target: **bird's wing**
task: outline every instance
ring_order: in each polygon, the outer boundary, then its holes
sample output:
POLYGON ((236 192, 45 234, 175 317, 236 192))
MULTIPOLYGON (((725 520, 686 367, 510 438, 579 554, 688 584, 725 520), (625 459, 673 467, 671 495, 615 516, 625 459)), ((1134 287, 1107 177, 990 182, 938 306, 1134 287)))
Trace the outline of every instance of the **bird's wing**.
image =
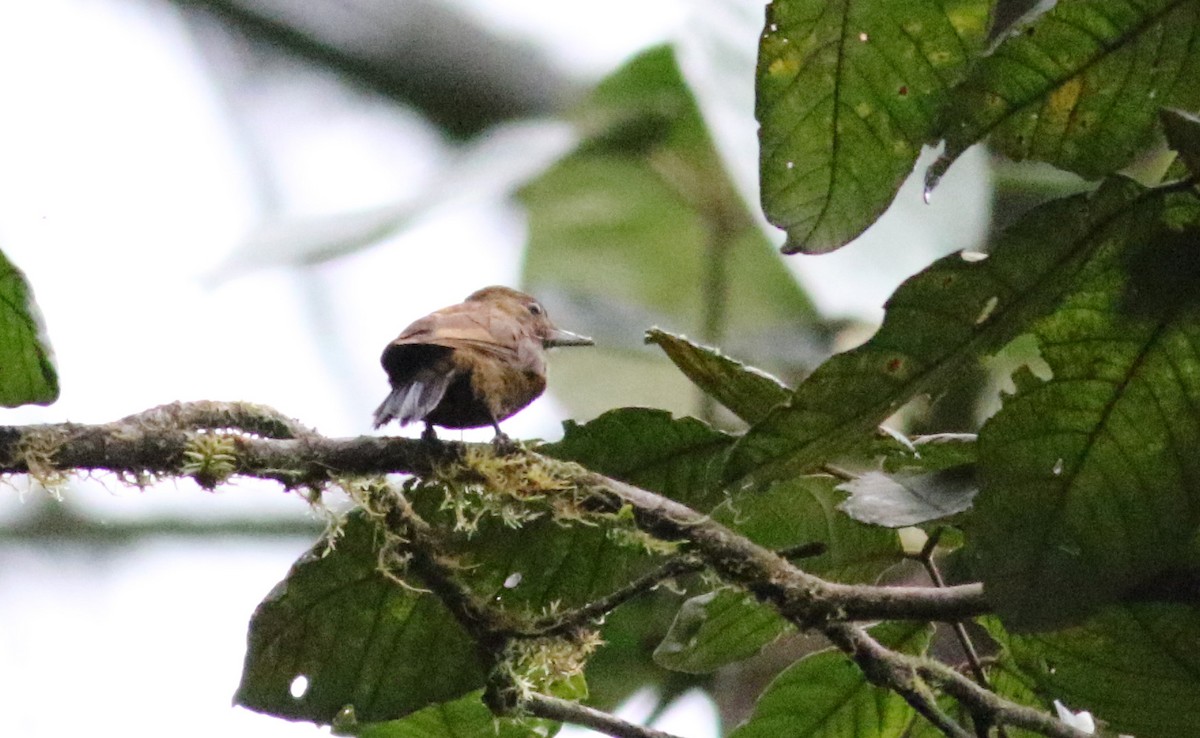
POLYGON ((463 348, 480 351, 501 359, 512 361, 517 358, 519 331, 513 321, 493 318, 481 318, 477 312, 458 311, 459 306, 454 306, 421 319, 410 325, 391 345, 410 345, 421 344, 441 346, 451 349, 463 348))

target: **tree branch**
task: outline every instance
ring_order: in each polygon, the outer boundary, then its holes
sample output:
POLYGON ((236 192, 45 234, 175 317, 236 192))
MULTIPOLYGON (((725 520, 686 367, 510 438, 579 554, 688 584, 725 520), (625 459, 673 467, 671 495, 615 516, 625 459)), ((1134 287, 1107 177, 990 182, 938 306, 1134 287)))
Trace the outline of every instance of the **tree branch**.
POLYGON ((599 711, 581 704, 545 695, 536 694, 529 697, 523 704, 526 713, 538 717, 581 725, 607 734, 616 738, 677 738, 677 736, 657 730, 640 726, 623 720, 605 712, 599 711))
MULTIPOLYGON (((941 687, 961 703, 974 715, 994 725, 1011 725, 1033 731, 1052 738, 1085 738, 1089 735, 1062 722, 1045 713, 1007 701, 988 691, 950 667, 937 661, 905 655, 888 649, 875 640, 860 627, 845 623, 830 623, 821 629, 840 650, 851 657, 874 683, 893 689, 897 674, 910 674, 941 687)), ((900 692, 907 700, 910 695, 900 692)))
MULTIPOLYGON (((37 477, 70 471, 111 471, 119 474, 187 476, 209 489, 236 475, 276 480, 288 488, 315 487, 350 476, 406 473, 424 476, 464 458, 468 449, 487 454, 491 444, 430 443, 399 437, 326 438, 311 432, 295 421, 283 422, 275 411, 246 403, 189 403, 164 406, 101 425, 58 424, 0 428, 0 473, 32 473, 37 477), (243 434, 211 431, 216 426, 239 429, 243 434), (266 430, 285 437, 259 437, 266 430)), ((827 619, 955 621, 992 612, 978 583, 944 588, 849 585, 826 582, 691 508, 646 490, 535 453, 523 451, 532 461, 587 492, 593 505, 610 511, 631 508, 639 528, 662 540, 683 541, 727 582, 741 585, 797 623, 813 625, 827 619)))
MULTIPOLYGON (((576 493, 581 510, 610 514, 630 510, 638 528, 657 539, 681 543, 684 553, 658 570, 561 620, 541 620, 542 635, 571 637, 571 631, 665 579, 707 566, 728 583, 741 586, 801 628, 817 628, 859 665, 869 680, 896 692, 949 737, 970 738, 969 734, 940 709, 928 684, 939 686, 986 724, 1019 726, 1055 738, 1082 738, 1085 734, 1041 712, 1003 700, 942 663, 890 651, 849 620, 955 621, 991 611, 979 584, 940 588, 856 586, 826 582, 696 510, 646 490, 533 452, 517 450, 523 464, 576 493)), ((305 486, 315 490, 348 477, 402 473, 487 483, 481 467, 470 464, 495 452, 490 444, 432 443, 401 438, 327 439, 265 407, 239 403, 197 403, 163 406, 104 425, 64 424, 0 428, 0 472, 55 476, 71 470, 106 470, 122 474, 188 476, 211 487, 236 474, 277 480, 289 487, 305 486)), ((672 738, 577 704, 539 694, 502 667, 511 640, 528 636, 528 630, 471 593, 442 554, 439 534, 418 516, 400 492, 386 484, 366 493, 363 506, 393 534, 397 554, 438 596, 494 665, 485 699, 498 715, 518 712, 595 727, 619 738, 672 738)))

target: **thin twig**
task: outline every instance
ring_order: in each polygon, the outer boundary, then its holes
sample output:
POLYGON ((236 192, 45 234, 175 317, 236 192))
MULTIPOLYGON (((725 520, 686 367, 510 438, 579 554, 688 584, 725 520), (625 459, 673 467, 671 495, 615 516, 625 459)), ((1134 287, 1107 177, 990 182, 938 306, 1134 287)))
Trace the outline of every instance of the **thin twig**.
POLYGON ((604 616, 634 597, 650 590, 667 580, 703 570, 706 565, 703 559, 686 555, 671 559, 656 569, 644 575, 604 597, 571 611, 541 618, 533 624, 532 628, 519 635, 538 637, 564 634, 604 616))
POLYGON ((574 702, 540 694, 534 694, 523 700, 521 704, 525 712, 534 716, 561 722, 569 722, 603 732, 615 738, 679 738, 672 734, 634 724, 607 713, 574 702))
MULTIPOLYGON (((977 682, 986 689, 994 691, 989 679, 983 667, 977 651, 964 623, 958 621, 951 623, 952 630, 966 657, 968 665, 977 682)), ((936 587, 944 588, 946 583, 934 559, 934 554, 943 532, 944 527, 938 527, 929 537, 917 557, 936 587)), ((978 738, 987 738, 989 731, 989 724, 985 721, 976 721, 976 730, 978 738)), ((998 738, 1007 738, 1007 732, 1002 725, 997 727, 998 738)))
MULTIPOLYGON (((668 580, 703 570, 708 567, 704 559, 696 556, 684 555, 672 559, 615 591, 578 609, 541 618, 528 630, 517 634, 523 637, 539 637, 565 634, 602 617, 636 596, 651 590, 668 580)), ((828 549, 824 542, 808 542, 776 551, 777 555, 788 560, 819 556, 828 549)))

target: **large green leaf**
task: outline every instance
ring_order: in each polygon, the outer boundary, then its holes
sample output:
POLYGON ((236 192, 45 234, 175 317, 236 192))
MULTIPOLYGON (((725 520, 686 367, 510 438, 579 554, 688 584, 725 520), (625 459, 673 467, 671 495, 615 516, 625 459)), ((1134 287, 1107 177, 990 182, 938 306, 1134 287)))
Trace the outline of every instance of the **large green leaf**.
POLYGON ((875 427, 918 393, 939 391, 960 372, 1028 328, 1030 321, 1052 308, 1090 256, 1108 239, 1120 238, 1145 220, 1146 200, 1152 204, 1157 196, 1126 180, 1115 179, 1094 193, 1054 201, 1033 211, 1000 236, 989 257, 956 254, 944 257, 900 286, 887 303, 885 319, 878 333, 862 346, 831 358, 796 388, 789 402, 755 425, 734 446, 727 469, 728 479, 769 479, 810 470, 864 445, 875 427))
POLYGON ((11 407, 27 404, 47 405, 55 401, 59 393, 58 381, 52 354, 39 311, 24 274, 0 251, 0 405, 11 407))
POLYGON ((474 644, 434 594, 403 586, 380 574, 375 525, 359 513, 349 517, 336 542, 323 541, 297 561, 285 579, 264 599, 251 619, 245 665, 235 701, 247 708, 288 719, 330 723, 348 706, 360 722, 375 722, 396 719, 436 703, 453 700, 485 684, 474 644), (307 683, 300 697, 293 696, 292 688, 307 683))
MULTIPOLYGON (((913 715, 913 709, 896 693, 875 687, 868 683, 860 670, 849 667, 845 655, 835 651, 823 651, 803 659, 780 674, 767 688, 759 699, 752 717, 731 734, 731 738, 844 738, 849 735, 864 738, 897 738, 904 735, 913 715)), ((909 653, 924 653, 932 632, 928 625, 889 623, 875 628, 873 635, 886 646, 909 653)))
POLYGON ((771 222, 788 231, 785 252, 821 253, 837 249, 864 230, 883 212, 912 168, 923 144, 933 136, 936 119, 948 95, 985 39, 991 3, 987 0, 777 0, 768 5, 767 26, 760 43, 756 112, 760 125, 762 206, 771 222))
POLYGON ((1109 609, 1083 625, 1058 632, 1025 636, 1011 636, 989 621, 989 631, 1005 648, 999 664, 1030 685, 1047 701, 1057 698, 1076 711, 1086 709, 1110 725, 1114 733, 1133 734, 1141 738, 1172 738, 1193 734, 1200 721, 1200 615, 1195 608, 1163 605, 1140 605, 1109 609))
POLYGON ((946 150, 942 159, 929 170, 930 185, 965 148, 987 136, 992 146, 1015 159, 1034 158, 1094 178, 1126 165, 1151 138, 1159 106, 1171 105, 1193 110, 1200 102, 1200 56, 1195 39, 1200 27, 1200 6, 1192 0, 1073 0, 1060 2, 1021 31, 1006 38, 991 55, 981 60, 954 95, 945 126, 946 150))
POLYGON ((1073 622, 1168 571, 1194 567, 1200 520, 1200 349, 1200 205, 1187 194, 1171 201, 1165 215, 1153 200, 1144 202, 1140 213, 1110 232, 1100 256, 1089 266, 1057 311, 1036 323, 1033 331, 1054 377, 1043 383, 1026 377, 1013 398, 985 426, 979 438, 981 492, 976 500, 977 518, 974 540, 979 570, 990 598, 1010 628, 1048 628, 1073 622))
MULTIPOLYGON (((818 361, 825 346, 805 328, 815 319, 815 311, 731 181, 669 47, 657 47, 642 53, 604 80, 573 114, 584 138, 582 145, 519 192, 529 216, 529 240, 524 262, 523 283, 551 303, 552 312, 566 324, 596 338, 601 350, 555 358, 566 367, 558 376, 585 375, 592 386, 604 382, 615 355, 639 351, 641 330, 655 324, 758 356, 774 370, 818 361), (587 373, 570 371, 572 362, 587 362, 587 373)), ((655 374, 644 368, 622 374, 620 383, 604 384, 609 405, 634 402, 629 383, 653 383, 660 396, 663 384, 680 384, 675 373, 655 374)), ((572 403, 571 392, 563 392, 563 401, 572 403)))

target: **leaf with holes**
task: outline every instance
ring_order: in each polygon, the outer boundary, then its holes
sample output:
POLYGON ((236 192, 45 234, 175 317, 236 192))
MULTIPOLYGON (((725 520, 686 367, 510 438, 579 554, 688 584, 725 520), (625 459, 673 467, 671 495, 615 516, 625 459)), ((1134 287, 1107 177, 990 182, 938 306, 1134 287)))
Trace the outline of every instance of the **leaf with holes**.
POLYGON ((784 252, 822 253, 837 249, 859 234, 883 212, 914 165, 922 145, 933 136, 937 116, 974 55, 983 47, 991 2, 983 0, 833 0, 777 0, 768 5, 767 24, 759 46, 756 115, 760 123, 760 172, 763 209, 771 222, 788 232, 784 252))
POLYGON ((1056 310, 1035 324, 1032 331, 1054 376, 1043 384, 1028 376, 978 436, 980 483, 973 546, 988 596, 1010 629, 1046 629, 1073 623, 1169 571, 1191 565, 1200 528, 1200 384, 1200 206, 1190 195, 1175 195, 1164 212, 1144 206, 1144 221, 1111 237, 1056 310))
POLYGON ((958 155, 986 136, 993 147, 1014 159, 1034 158, 1094 178, 1125 166, 1152 140, 1158 108, 1164 105, 1193 109, 1200 104, 1200 54, 1196 53, 1195 38, 1200 29, 1200 6, 1192 0, 1079 0, 1061 2, 1009 37, 973 68, 971 75, 954 93, 944 129, 946 151, 927 173, 927 184, 932 186, 958 155))
POLYGON ((1076 274, 1108 239, 1122 239, 1152 220, 1161 196, 1125 179, 1114 179, 1092 194, 1057 200, 1035 209, 1001 235, 987 258, 957 254, 942 258, 901 285, 888 301, 882 328, 864 345, 831 358, 796 388, 788 403, 775 409, 740 438, 732 450, 726 472, 728 479, 766 480, 808 471, 862 448, 877 425, 918 394, 941 390, 956 374, 1026 330, 1031 321, 1053 308, 1076 274))
POLYGON ((246 658, 235 701, 242 706, 279 717, 329 724, 348 706, 363 723, 392 720, 437 703, 454 700, 485 684, 475 645, 434 594, 403 586, 380 573, 376 527, 359 512, 348 518, 336 542, 323 541, 298 560, 284 580, 261 603, 251 619, 246 658))

